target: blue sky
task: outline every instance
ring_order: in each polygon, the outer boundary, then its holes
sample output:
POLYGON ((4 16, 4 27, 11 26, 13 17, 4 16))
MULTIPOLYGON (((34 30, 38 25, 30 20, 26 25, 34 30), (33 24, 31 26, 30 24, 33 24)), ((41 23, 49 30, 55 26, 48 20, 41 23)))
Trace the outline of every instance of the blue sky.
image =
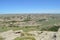
POLYGON ((60 13, 60 0, 0 0, 0 14, 3 13, 3 14, 6 13, 60 13))

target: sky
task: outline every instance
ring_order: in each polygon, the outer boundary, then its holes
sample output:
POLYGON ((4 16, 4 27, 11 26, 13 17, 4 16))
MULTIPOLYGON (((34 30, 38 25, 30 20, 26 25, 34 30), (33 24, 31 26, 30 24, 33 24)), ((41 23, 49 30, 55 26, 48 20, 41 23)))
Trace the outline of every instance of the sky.
POLYGON ((0 0, 0 14, 12 13, 10 14, 14 13, 12 14, 19 13, 60 13, 60 0, 0 0))

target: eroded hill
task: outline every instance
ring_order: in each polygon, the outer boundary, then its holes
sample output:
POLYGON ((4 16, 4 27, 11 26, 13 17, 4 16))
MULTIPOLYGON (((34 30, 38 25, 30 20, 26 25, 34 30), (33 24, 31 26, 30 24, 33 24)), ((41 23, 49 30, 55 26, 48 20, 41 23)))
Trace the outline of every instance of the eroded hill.
POLYGON ((25 31, 38 30, 39 32, 40 30, 48 30, 51 31, 53 29, 53 31, 57 31, 58 28, 60 27, 60 14, 5 14, 5 15, 0 15, 0 32, 7 31, 7 30, 13 29, 13 30, 21 30, 21 29, 25 31), (54 28, 54 29, 53 28, 54 28))

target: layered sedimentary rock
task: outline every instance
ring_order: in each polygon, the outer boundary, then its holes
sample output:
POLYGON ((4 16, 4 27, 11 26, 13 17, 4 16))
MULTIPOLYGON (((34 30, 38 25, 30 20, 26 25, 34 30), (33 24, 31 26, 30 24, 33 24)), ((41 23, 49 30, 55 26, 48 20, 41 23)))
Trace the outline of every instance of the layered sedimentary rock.
MULTIPOLYGON (((33 31, 27 32, 28 34, 32 34, 35 39, 38 40, 60 40, 60 28, 57 32, 47 31, 33 31)), ((5 38, 5 40, 13 40, 17 37, 21 37, 22 32, 25 36, 27 34, 24 34, 25 32, 21 30, 15 31, 11 30, 6 32, 0 33, 3 38, 5 38)))

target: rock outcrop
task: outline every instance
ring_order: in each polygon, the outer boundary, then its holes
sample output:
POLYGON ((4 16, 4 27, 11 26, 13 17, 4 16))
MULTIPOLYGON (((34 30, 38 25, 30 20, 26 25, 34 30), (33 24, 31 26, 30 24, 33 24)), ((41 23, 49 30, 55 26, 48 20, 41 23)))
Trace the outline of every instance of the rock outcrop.
MULTIPOLYGON (((26 33, 32 34, 35 39, 38 40, 60 40, 60 30, 59 28, 58 32, 46 31, 32 31, 26 33)), ((13 39, 17 37, 21 37, 21 35, 22 31, 24 33, 22 30, 14 31, 11 30, 6 32, 1 33, 1 35, 4 39, 5 37, 5 40, 15 40, 13 39)))
POLYGON ((28 33, 30 33, 36 35, 34 36, 36 40, 60 40, 60 30, 59 28, 58 32, 46 31, 32 31, 28 33))

